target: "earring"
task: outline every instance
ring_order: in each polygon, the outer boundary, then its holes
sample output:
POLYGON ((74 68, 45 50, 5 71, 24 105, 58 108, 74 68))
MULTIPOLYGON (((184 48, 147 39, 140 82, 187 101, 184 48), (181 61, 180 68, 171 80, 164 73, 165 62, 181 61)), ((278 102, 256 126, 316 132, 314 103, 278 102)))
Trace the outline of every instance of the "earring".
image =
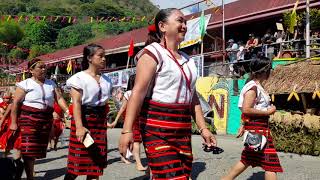
POLYGON ((166 39, 165 32, 163 33, 164 41, 164 45, 167 50, 167 44, 166 39))

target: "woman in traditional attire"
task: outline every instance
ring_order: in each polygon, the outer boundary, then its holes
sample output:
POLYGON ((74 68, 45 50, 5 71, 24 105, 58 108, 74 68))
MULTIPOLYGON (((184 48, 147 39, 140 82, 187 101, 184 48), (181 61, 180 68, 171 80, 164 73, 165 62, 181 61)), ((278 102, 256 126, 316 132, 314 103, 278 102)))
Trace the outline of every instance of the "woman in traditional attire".
POLYGON ((11 109, 11 123, 9 128, 15 133, 21 133, 21 155, 23 159, 26 173, 28 180, 34 179, 34 167, 35 159, 45 158, 46 156, 49 137, 52 125, 52 114, 54 101, 57 101, 64 111, 67 112, 68 108, 66 103, 53 80, 46 79, 46 65, 39 59, 34 59, 28 62, 28 68, 32 76, 32 77, 20 82, 15 85, 17 86, 11 109))
POLYGON ((239 137, 243 135, 244 131, 255 133, 265 136, 266 142, 264 148, 259 150, 251 148, 247 145, 242 152, 241 159, 230 171, 226 176, 221 179, 226 180, 233 180, 250 166, 254 167, 258 166, 265 170, 265 180, 273 180, 277 179, 276 172, 283 172, 276 150, 274 146, 269 126, 269 116, 275 113, 276 107, 270 103, 271 101, 269 95, 263 88, 262 83, 269 78, 272 67, 270 59, 262 57, 264 58, 253 59, 250 65, 251 75, 250 80, 243 88, 240 95, 238 106, 242 112, 241 118, 242 120, 242 125, 239 131, 239 137))
POLYGON ((200 133, 208 146, 212 146, 216 145, 216 140, 212 133, 206 127, 198 97, 196 91, 195 85, 197 77, 197 71, 195 62, 184 53, 178 50, 179 44, 182 42, 187 31, 186 20, 182 12, 177 9, 172 8, 159 11, 155 18, 155 24, 149 28, 149 38, 147 41, 147 46, 137 54, 137 70, 135 84, 127 106, 126 116, 119 145, 120 153, 125 154, 129 146, 133 141, 133 126, 138 114, 140 114, 139 120, 142 138, 153 180, 164 179, 188 180, 191 175, 193 157, 191 143, 191 117, 192 115, 198 126, 200 133))
POLYGON ((72 110, 73 118, 71 121, 71 129, 69 145, 68 166, 67 175, 66 173, 65 180, 74 179, 78 176, 82 175, 86 175, 88 179, 99 179, 99 176, 103 176, 103 169, 105 168, 107 160, 107 139, 106 135, 107 125, 107 102, 111 95, 111 80, 105 75, 100 72, 104 69, 106 64, 105 51, 101 46, 94 44, 90 44, 84 48, 83 52, 82 71, 77 73, 67 80, 67 86, 71 87, 71 93, 73 112, 72 110), (88 134, 92 137, 94 144, 87 148, 84 146, 83 141, 88 134))

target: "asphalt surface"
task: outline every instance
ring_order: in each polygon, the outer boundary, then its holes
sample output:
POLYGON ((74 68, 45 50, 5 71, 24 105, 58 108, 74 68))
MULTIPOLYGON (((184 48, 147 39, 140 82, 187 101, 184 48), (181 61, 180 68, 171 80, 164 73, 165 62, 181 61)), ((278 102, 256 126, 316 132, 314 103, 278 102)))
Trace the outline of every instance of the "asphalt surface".
MULTIPOLYGON (((194 158, 192 174, 192 179, 205 180, 217 180, 227 173, 231 166, 235 164, 239 160, 242 149, 241 139, 237 139, 233 136, 217 136, 218 142, 218 146, 222 148, 224 152, 220 154, 215 154, 204 152, 202 149, 202 140, 200 136, 194 135, 192 139, 194 158)), ((320 180, 320 157, 306 156, 302 156, 294 154, 284 153, 278 153, 280 160, 285 172, 278 174, 278 179, 283 180, 320 180)), ((108 131, 108 167, 105 169, 104 174, 100 179, 107 180, 126 180, 130 179, 137 180, 141 180, 146 179, 145 173, 137 171, 134 163, 129 165, 125 164, 120 161, 119 154, 117 146, 120 133, 120 129, 113 129, 108 131)), ((66 171, 68 147, 68 136, 69 132, 67 129, 62 136, 63 142, 58 144, 59 147, 58 151, 52 151, 47 153, 47 158, 36 161, 35 171, 36 171, 36 180, 42 179, 46 180, 55 179, 62 180, 66 171)), ((259 180, 264 179, 264 171, 260 168, 249 168, 236 179, 243 180, 241 179, 259 180)), ((145 154, 142 151, 141 155, 144 164, 146 164, 145 154)), ((85 177, 79 177, 76 179, 85 179, 85 177)))

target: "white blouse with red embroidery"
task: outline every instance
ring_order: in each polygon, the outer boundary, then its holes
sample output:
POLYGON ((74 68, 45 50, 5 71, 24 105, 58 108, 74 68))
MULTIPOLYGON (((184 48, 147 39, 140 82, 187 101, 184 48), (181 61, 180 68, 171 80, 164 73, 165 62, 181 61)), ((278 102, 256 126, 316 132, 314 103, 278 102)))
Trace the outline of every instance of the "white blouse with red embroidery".
POLYGON ((246 93, 247 92, 254 87, 258 88, 257 89, 257 98, 256 96, 254 108, 258 110, 267 111, 268 107, 269 109, 271 105, 271 99, 268 93, 266 93, 261 85, 256 83, 255 81, 251 80, 245 85, 241 91, 239 98, 238 105, 239 108, 242 108, 244 99, 244 97, 246 93))
POLYGON ((23 98, 22 104, 28 106, 35 108, 42 109, 46 109, 48 106, 52 108, 55 100, 54 95, 54 91, 57 86, 56 85, 54 81, 47 79, 46 78, 45 82, 41 85, 35 81, 31 78, 29 78, 16 84, 16 86, 24 90, 26 94, 24 100, 23 98))
POLYGON ((101 106, 105 105, 107 101, 111 96, 111 92, 112 84, 110 79, 106 75, 102 74, 100 78, 99 83, 90 75, 87 73, 83 71, 77 73, 68 79, 66 83, 68 87, 71 87, 82 91, 82 105, 95 106, 101 106))
POLYGON ((156 61, 157 65, 157 70, 155 78, 155 84, 153 90, 152 96, 152 100, 159 102, 168 103, 176 103, 187 104, 191 103, 193 95, 195 91, 195 86, 197 78, 197 69, 194 60, 184 53, 180 52, 182 58, 177 60, 179 65, 176 63, 169 50, 165 49, 163 46, 158 43, 152 43, 139 52, 136 57, 136 61, 145 54, 149 55, 156 61), (190 90, 188 84, 188 80, 190 83, 190 90), (183 75, 183 70, 186 76, 183 75))

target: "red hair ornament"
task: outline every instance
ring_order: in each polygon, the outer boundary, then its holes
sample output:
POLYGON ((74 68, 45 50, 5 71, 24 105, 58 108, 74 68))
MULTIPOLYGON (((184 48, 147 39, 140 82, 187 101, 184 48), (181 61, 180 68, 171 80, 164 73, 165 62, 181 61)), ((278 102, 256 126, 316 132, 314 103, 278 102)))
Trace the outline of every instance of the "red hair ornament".
POLYGON ((156 31, 156 26, 153 24, 149 26, 148 29, 149 33, 156 33, 157 29, 156 31))

